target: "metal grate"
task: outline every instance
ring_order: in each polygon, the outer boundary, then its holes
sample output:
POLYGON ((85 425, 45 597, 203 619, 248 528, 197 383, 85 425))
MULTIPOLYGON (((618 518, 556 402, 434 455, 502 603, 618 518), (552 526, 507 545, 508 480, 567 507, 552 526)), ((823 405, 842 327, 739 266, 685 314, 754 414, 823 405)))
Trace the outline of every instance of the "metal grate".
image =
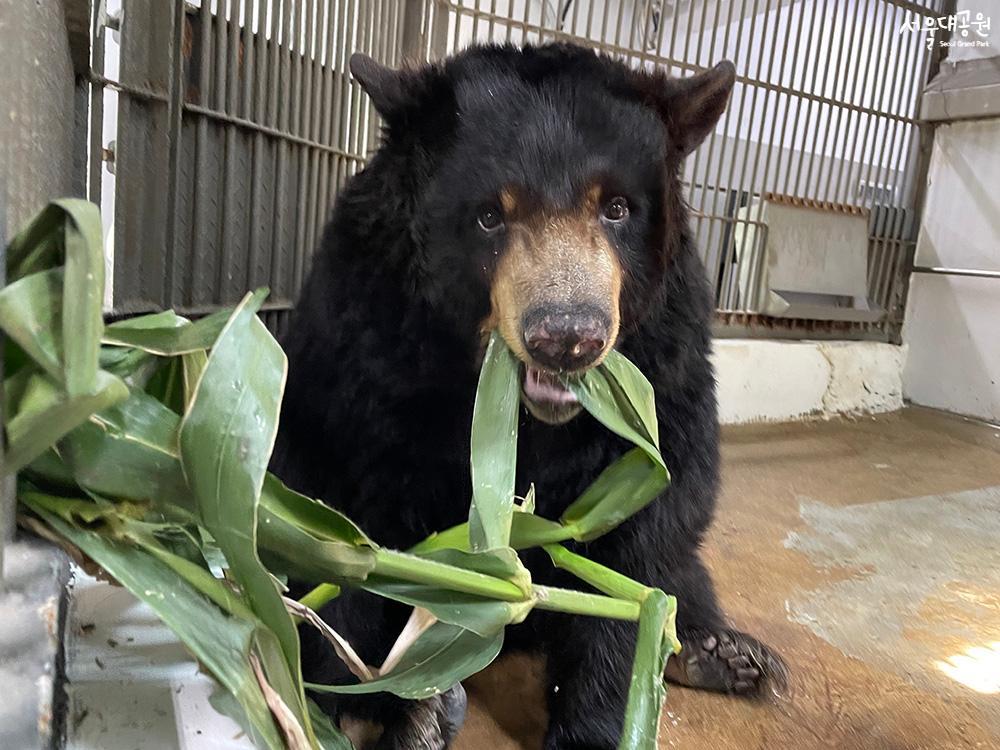
POLYGON ((338 190, 362 165, 378 138, 378 125, 370 104, 346 71, 350 53, 362 49, 387 64, 397 64, 404 6, 395 0, 302 0, 206 0, 126 3, 120 22, 120 75, 113 81, 103 74, 107 30, 97 17, 93 81, 119 94, 115 153, 113 314, 128 314, 171 307, 193 316, 238 300, 247 290, 264 284, 272 289, 263 317, 274 330, 280 329, 298 291, 338 190))
MULTIPOLYGON (((338 188, 360 167, 377 140, 377 118, 345 69, 350 52, 362 49, 384 63, 397 64, 403 56, 437 59, 476 41, 540 42, 563 39, 591 46, 639 66, 658 67, 686 76, 725 58, 735 61, 738 77, 731 104, 717 130, 688 161, 683 177, 697 241, 716 292, 720 321, 743 333, 746 325, 783 326, 796 333, 895 339, 899 332, 907 271, 915 241, 927 136, 916 119, 922 88, 938 62, 921 33, 899 33, 903 24, 948 11, 948 0, 317 0, 178 0, 168 3, 127 2, 121 25, 121 75, 113 87, 121 93, 117 134, 114 310, 124 313, 170 306, 193 313, 235 300, 247 288, 266 283, 273 289, 270 322, 278 328, 298 289, 338 188), (768 235, 763 209, 768 194, 794 204, 863 212, 869 216, 868 302, 883 313, 877 320, 835 323, 764 318, 760 287, 768 235)), ((94 81, 109 85, 95 53, 94 81)))

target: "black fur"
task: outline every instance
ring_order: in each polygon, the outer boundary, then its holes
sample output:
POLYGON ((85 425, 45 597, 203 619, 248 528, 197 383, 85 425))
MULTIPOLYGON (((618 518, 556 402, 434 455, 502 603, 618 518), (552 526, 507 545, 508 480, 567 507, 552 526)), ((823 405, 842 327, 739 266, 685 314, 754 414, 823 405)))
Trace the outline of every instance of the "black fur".
MULTIPOLYGON (((703 269, 690 240, 678 176, 686 146, 676 134, 687 116, 675 83, 661 76, 634 73, 621 64, 567 44, 534 48, 488 47, 469 50, 439 66, 405 73, 376 97, 387 123, 384 143, 366 169, 347 183, 336 205, 284 344, 291 366, 272 469, 291 486, 341 508, 386 547, 407 548, 430 533, 467 520, 470 493, 469 431, 482 347, 479 325, 490 312, 489 283, 501 247, 475 234, 476 211, 507 183, 529 190, 541 206, 557 209, 571 205, 592 179, 628 197, 632 212, 630 227, 612 239, 625 271, 622 330, 617 345, 647 376, 655 387, 661 446, 673 482, 663 496, 606 537, 578 547, 583 554, 679 598, 678 632, 703 635, 726 630, 711 581, 699 558, 699 545, 712 517, 718 483, 718 433, 713 373, 709 361, 711 300, 703 269)), ((551 716, 547 748, 617 747, 634 643, 634 625, 589 618, 533 613, 523 625, 508 628, 508 645, 540 649, 548 656, 551 716)), ((627 446, 584 413, 562 426, 548 426, 523 412, 519 430, 518 491, 536 483, 539 515, 555 518, 627 446)), ((379 664, 406 619, 406 609, 362 593, 349 592, 322 612, 370 664, 379 664)), ((304 662, 309 679, 326 682, 348 676, 329 649, 304 632, 304 662)), ((329 707, 389 724, 407 710, 405 702, 384 695, 329 707)), ((536 581, 580 587, 529 554, 528 560, 536 581)))

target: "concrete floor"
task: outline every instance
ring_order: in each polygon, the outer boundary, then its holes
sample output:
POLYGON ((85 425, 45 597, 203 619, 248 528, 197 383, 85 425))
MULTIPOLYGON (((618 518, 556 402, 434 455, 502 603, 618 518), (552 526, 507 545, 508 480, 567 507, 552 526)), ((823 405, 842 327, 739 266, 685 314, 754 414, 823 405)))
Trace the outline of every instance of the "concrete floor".
MULTIPOLYGON (((763 706, 675 687, 669 691, 661 746, 719 750, 750 748, 868 750, 1000 748, 1000 430, 927 410, 912 408, 894 414, 850 420, 731 428, 724 435, 723 491, 718 516, 706 550, 724 604, 734 623, 780 649, 793 670, 792 688, 787 698, 763 706)), ((538 747, 543 720, 537 664, 498 664, 471 684, 472 710, 458 750, 538 747)))

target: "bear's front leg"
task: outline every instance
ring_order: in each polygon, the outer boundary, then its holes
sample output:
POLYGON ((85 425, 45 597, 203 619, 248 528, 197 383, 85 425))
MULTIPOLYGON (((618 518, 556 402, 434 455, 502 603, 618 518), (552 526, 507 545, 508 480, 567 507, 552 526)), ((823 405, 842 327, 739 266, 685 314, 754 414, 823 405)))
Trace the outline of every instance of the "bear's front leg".
POLYGON ((621 736, 637 631, 636 623, 572 615, 545 614, 545 623, 540 623, 546 635, 547 687, 549 723, 544 746, 546 750, 612 750, 617 747, 621 736))

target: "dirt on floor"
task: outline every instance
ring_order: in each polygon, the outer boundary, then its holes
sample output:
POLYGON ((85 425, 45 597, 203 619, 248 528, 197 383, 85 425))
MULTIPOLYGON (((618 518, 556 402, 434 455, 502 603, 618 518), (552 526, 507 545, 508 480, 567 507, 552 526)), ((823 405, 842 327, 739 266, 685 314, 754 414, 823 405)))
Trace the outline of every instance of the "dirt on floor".
MULTIPOLYGON (((760 704, 679 688, 670 688, 661 733, 661 747, 715 750, 763 748, 865 750, 1000 748, 1000 429, 929 410, 912 408, 892 414, 859 419, 730 428, 723 435, 723 487, 719 511, 705 551, 724 605, 735 625, 780 649, 794 673, 788 696, 760 704)), ((521 657, 503 660, 469 684, 471 712, 458 743, 459 750, 539 748, 545 721, 540 664, 521 657)))

